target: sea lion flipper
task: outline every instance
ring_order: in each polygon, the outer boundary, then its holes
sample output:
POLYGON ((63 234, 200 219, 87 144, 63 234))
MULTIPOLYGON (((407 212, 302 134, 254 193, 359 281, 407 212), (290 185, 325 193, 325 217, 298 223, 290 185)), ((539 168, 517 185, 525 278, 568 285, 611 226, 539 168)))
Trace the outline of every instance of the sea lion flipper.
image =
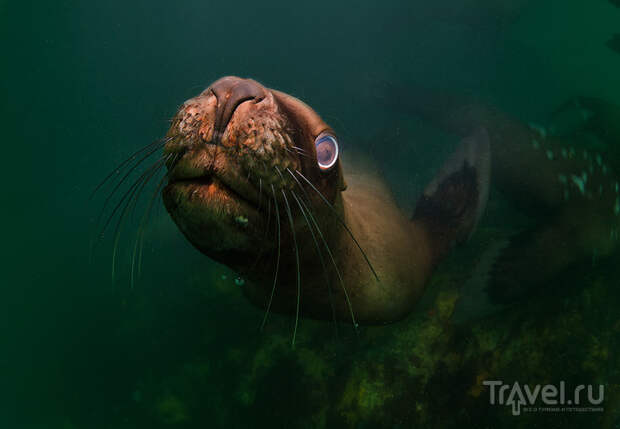
POLYGON ((506 247, 508 247, 511 242, 507 239, 493 241, 482 254, 478 259, 478 261, 471 273, 470 278, 463 285, 460 290, 460 294, 452 315, 452 322, 456 324, 462 323, 492 314, 497 312, 504 308, 501 304, 491 300, 488 291, 489 282, 493 268, 506 247))
POLYGON ((464 323, 494 314, 534 294, 538 294, 547 289, 546 285, 558 274, 580 258, 578 247, 561 239, 570 233, 568 226, 556 220, 514 234, 506 239, 493 240, 483 253, 471 273, 470 279, 463 284, 452 317, 453 323, 464 323))
POLYGON ((457 149, 442 167, 436 177, 426 188, 415 209, 413 221, 425 228, 430 238, 434 253, 433 257, 437 261, 455 245, 468 239, 473 233, 479 220, 484 212, 488 198, 491 169, 491 162, 489 137, 485 128, 479 127, 469 136, 463 139, 457 149))
POLYGON ((537 294, 544 290, 548 281, 576 258, 569 249, 559 248, 560 240, 556 240, 566 232, 556 225, 548 224, 521 231, 506 239, 493 240, 480 257, 468 280, 463 285, 452 316, 453 323, 460 324, 495 314, 533 294, 537 294))
MULTIPOLYGON (((595 263, 597 259, 604 259, 615 250, 615 240, 609 238, 609 225, 599 218, 591 223, 582 222, 587 216, 596 217, 584 207, 560 213, 533 227, 517 233, 506 240, 498 240, 491 244, 488 249, 480 258, 477 266, 472 272, 471 278, 463 286, 452 318, 457 323, 486 316, 495 312, 551 290, 558 276, 572 268, 582 267, 586 264, 595 263)), ((611 234, 615 234, 615 229, 611 229, 611 234)))

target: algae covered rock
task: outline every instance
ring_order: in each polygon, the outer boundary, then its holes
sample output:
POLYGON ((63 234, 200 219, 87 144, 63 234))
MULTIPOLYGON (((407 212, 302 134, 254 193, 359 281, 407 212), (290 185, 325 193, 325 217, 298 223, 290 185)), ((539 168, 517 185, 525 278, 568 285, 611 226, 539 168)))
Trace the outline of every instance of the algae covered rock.
MULTIPOLYGON (((196 427, 207 421, 215 427, 321 427, 362 428, 530 427, 535 424, 553 427, 615 427, 618 423, 620 371, 620 315, 616 310, 620 304, 620 297, 610 289, 610 279, 620 278, 620 272, 613 262, 578 268, 549 291, 496 314, 463 324, 453 324, 452 315, 463 284, 472 268, 471 254, 461 252, 441 267, 428 286, 428 293, 416 311, 403 321, 392 325, 354 328, 348 324, 301 320, 296 347, 291 347, 292 319, 272 314, 264 332, 258 332, 263 313, 251 307, 237 304, 242 316, 238 322, 227 326, 215 325, 202 334, 205 344, 190 356, 180 357, 178 366, 167 369, 167 373, 156 375, 142 386, 144 404, 156 424, 165 427, 196 427), (491 404, 488 381, 499 380, 508 385, 564 384, 571 389, 580 384, 605 385, 603 411, 581 412, 533 412, 522 404, 520 416, 513 416, 511 404, 491 404)), ((220 293, 229 304, 242 297, 222 287, 219 292, 209 292, 208 300, 217 300, 220 293)))

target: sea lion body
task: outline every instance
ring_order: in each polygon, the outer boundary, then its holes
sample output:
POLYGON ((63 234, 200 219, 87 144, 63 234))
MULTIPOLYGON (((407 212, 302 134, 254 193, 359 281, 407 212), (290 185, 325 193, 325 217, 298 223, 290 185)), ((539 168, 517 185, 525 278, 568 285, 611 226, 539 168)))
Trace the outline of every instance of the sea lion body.
MULTIPOLYGON (((169 182, 163 191, 164 202, 173 219, 191 243, 208 256, 233 268, 249 280, 244 289, 246 296, 255 304, 270 311, 324 319, 350 320, 354 323, 388 323, 404 317, 415 305, 433 268, 454 244, 469 235, 477 218, 471 213, 482 210, 474 181, 456 207, 460 212, 455 217, 446 212, 452 225, 431 233, 428 219, 414 220, 400 211, 383 181, 368 169, 360 168, 345 177, 340 159, 327 169, 319 165, 320 156, 326 155, 314 145, 319 140, 334 133, 309 106, 286 94, 266 88, 254 81, 229 76, 219 80, 198 96, 185 102, 173 120, 164 152, 167 162, 169 182)), ((442 203, 433 205, 429 194, 428 206, 442 211, 442 203)), ((446 171, 447 176, 464 166, 460 162, 454 164, 455 171, 446 171)), ((449 193, 460 189, 451 187, 442 190, 449 193)))
POLYGON ((608 255, 616 246, 619 204, 617 184, 609 167, 596 157, 579 157, 576 149, 553 140, 539 130, 524 125, 495 110, 472 104, 448 110, 441 99, 429 100, 419 97, 413 111, 460 135, 462 142, 423 193, 412 217, 398 209, 385 183, 370 168, 342 166, 335 132, 308 106, 290 95, 266 88, 253 80, 228 77, 218 80, 198 96, 185 102, 173 119, 164 151, 169 181, 163 192, 164 202, 174 221, 192 244, 207 256, 236 270, 249 280, 243 291, 251 302, 267 311, 306 317, 341 320, 370 324, 398 321, 414 308, 433 269, 455 245, 469 239, 485 208, 490 179, 528 206, 544 207, 554 214, 552 223, 543 224, 506 248, 494 265, 487 296, 493 302, 509 302, 594 251, 608 255))

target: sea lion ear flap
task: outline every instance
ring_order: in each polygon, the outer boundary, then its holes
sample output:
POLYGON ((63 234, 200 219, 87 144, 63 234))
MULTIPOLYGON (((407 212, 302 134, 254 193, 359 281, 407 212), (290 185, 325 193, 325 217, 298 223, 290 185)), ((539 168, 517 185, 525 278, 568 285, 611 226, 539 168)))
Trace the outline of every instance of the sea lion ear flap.
POLYGON ((490 179, 491 161, 489 137, 486 128, 477 128, 472 134, 461 141, 458 148, 444 164, 435 178, 426 188, 416 207, 413 219, 426 227, 431 233, 445 241, 440 247, 446 250, 456 244, 466 240, 473 234, 479 220, 484 212, 488 198, 490 179))
POLYGON ((341 193, 347 189, 347 185, 343 172, 342 165, 340 161, 338 161, 338 166, 339 184, 339 189, 341 193))

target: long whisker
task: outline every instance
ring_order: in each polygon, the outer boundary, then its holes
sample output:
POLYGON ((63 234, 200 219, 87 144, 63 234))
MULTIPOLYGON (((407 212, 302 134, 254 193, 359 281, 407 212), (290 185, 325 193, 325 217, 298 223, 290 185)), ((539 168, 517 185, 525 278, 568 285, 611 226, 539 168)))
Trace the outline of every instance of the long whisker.
POLYGON ((146 180, 148 181, 164 164, 164 159, 160 159, 148 169, 135 181, 117 204, 105 225, 101 233, 106 229, 110 222, 114 217, 116 213, 123 203, 125 204, 119 216, 116 226, 114 236, 115 236, 112 259, 112 277, 114 280, 115 274, 115 264, 116 256, 120 234, 120 229, 125 217, 127 210, 131 203, 134 196, 142 181, 146 180))
MULTIPOLYGON (((267 201, 268 206, 267 209, 267 218, 265 232, 265 237, 266 237, 269 231, 271 216, 271 202, 269 198, 267 201)), ((274 204, 278 203, 274 201, 274 204)))
POLYGON ((325 277, 328 294, 329 301, 335 328, 336 326, 336 336, 337 334, 337 325, 335 309, 333 302, 331 282, 328 273, 321 249, 316 238, 312 225, 309 220, 305 210, 300 200, 297 196, 294 191, 290 191, 297 204, 305 220, 312 237, 314 243, 316 248, 323 271, 325 277))
MULTIPOLYGON (((148 208, 145 214, 144 221, 144 226, 148 222, 155 204, 154 203, 158 201, 161 196, 161 191, 166 182, 168 176, 164 175, 160 180, 151 197, 148 208)), ((137 263, 138 267, 138 276, 141 276, 142 257, 144 245, 145 228, 143 228, 141 233, 139 247, 138 259, 137 263)))
POLYGON ((162 165, 163 159, 160 158, 156 161, 148 168, 138 177, 121 197, 109 216, 108 216, 107 220, 101 230, 100 235, 102 236, 107 228, 114 217, 117 211, 130 195, 132 196, 144 179, 146 177, 150 174, 153 169, 158 167, 162 165))
POLYGON ((295 151, 293 151, 290 149, 286 147, 283 148, 288 152, 292 154, 296 154, 301 156, 309 158, 309 157, 306 153, 302 152, 298 151, 300 150, 295 149, 295 151))
POLYGON ((297 170, 294 171, 307 182, 315 192, 317 192, 323 201, 330 209, 335 215, 337 219, 340 223, 345 229, 356 245, 362 254, 366 262, 373 274, 377 281, 380 282, 380 280, 375 270, 365 252, 357 240, 354 235, 340 215, 334 207, 329 202, 323 195, 302 173, 297 170))
POLYGON ((286 168, 287 171, 295 181, 298 187, 302 192, 305 199, 308 203, 310 205, 312 205, 310 196, 299 180, 290 169, 291 168, 286 168))
POLYGON ((298 146, 294 145, 291 147, 301 153, 306 153, 307 155, 307 151, 304 149, 298 146))
MULTIPOLYGON (((138 201, 140 195, 150 180, 152 179, 153 175, 151 175, 148 180, 143 181, 140 186, 133 200, 133 205, 131 213, 132 218, 134 216, 138 201)), ((159 170, 166 165, 166 164, 175 154, 169 154, 159 159, 162 163, 158 166, 157 170, 159 170)))
POLYGON ((270 200, 267 200, 268 208, 268 216, 266 224, 265 232, 262 244, 261 244, 257 253, 257 255, 247 272, 251 272, 254 271, 260 260, 263 255, 265 248, 265 240, 269 231, 270 221, 269 217, 270 215, 271 208, 271 204, 270 200))
MULTIPOLYGON (((109 181, 109 179, 120 172, 123 168, 126 165, 137 158, 138 155, 158 144, 162 144, 162 139, 158 139, 135 152, 122 162, 103 179, 93 190, 90 196, 91 200, 98 190, 109 181)), ((169 137, 163 141, 163 145, 164 144, 171 139, 169 137)))
POLYGON ((105 200, 103 205, 98 219, 97 224, 99 224, 102 216, 106 209, 109 202, 116 192, 125 181, 128 177, 141 163, 148 158, 154 153, 160 149, 166 144, 163 141, 150 151, 132 166, 116 185, 105 200))
POLYGON ((288 200, 286 196, 286 192, 282 189, 281 192, 283 196, 287 213, 289 219, 295 250, 297 273, 297 296, 296 311, 295 322, 292 341, 292 347, 294 348, 295 344, 296 334, 298 325, 300 305, 300 267, 299 250, 297 242, 295 230, 294 223, 291 210, 288 200))
MULTIPOLYGON (((137 158, 137 156, 155 147, 160 147, 168 142, 170 138, 159 139, 143 147, 132 154, 107 175, 93 190, 90 195, 89 199, 92 199, 99 190, 114 176, 121 172, 125 166, 137 158)), ((96 246, 100 243, 102 236, 101 232, 91 239, 89 254, 89 262, 92 261, 93 251, 96 246)), ((101 220, 105 212, 105 209, 112 196, 113 191, 107 198, 98 215, 95 228, 96 228, 101 224, 101 220)), ((127 178, 128 174, 135 170, 139 163, 155 152, 151 151, 149 155, 148 155, 131 168, 129 172, 119 183, 116 188, 120 187, 123 181, 127 178)))
POLYGON ((260 328, 261 332, 264 328, 270 309, 275 291, 277 280, 279 268, 280 258, 281 236, 280 231, 280 217, 277 202, 275 190, 272 183, 271 188, 273 193, 274 199, 274 205, 276 214, 277 234, 278 241, 276 265, 273 284, 272 289, 269 300, 262 323, 260 328))
MULTIPOLYGON (((139 227, 137 232, 131 259, 130 282, 130 287, 133 288, 134 284, 134 269, 135 265, 138 246, 142 241, 147 218, 150 211, 153 203, 155 199, 154 195, 152 195, 148 205, 140 221, 139 227)), ((173 156, 176 157, 176 154, 169 154, 163 159, 163 163, 157 170, 157 171, 170 160, 173 156)), ((155 190, 155 193, 158 193, 162 183, 166 178, 165 174, 160 180, 155 190)), ((148 180, 144 180, 140 188, 144 188, 148 182, 148 180)), ((138 196, 135 199, 134 209, 137 204, 138 196)))
POLYGON ((316 220, 311 212, 302 200, 300 200, 301 204, 305 207, 313 224, 317 231, 322 242, 325 247, 327 252, 334 267, 345 297, 345 300, 350 313, 352 322, 354 327, 357 332, 358 324, 355 318, 353 308, 347 291, 341 274, 337 265, 335 259, 331 250, 316 220))

